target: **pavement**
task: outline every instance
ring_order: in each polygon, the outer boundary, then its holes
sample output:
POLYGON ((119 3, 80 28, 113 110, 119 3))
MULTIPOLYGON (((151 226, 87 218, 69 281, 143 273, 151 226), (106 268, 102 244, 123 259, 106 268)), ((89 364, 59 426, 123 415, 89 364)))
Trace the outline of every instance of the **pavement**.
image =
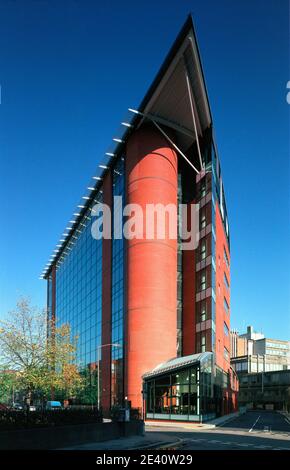
POLYGON ((196 430, 197 429, 212 429, 218 426, 234 419, 243 414, 239 412, 235 412, 209 421, 203 423, 195 422, 188 422, 164 421, 160 420, 154 421, 155 420, 145 421, 145 425, 151 428, 152 426, 163 427, 172 427, 176 428, 177 425, 180 428, 196 430))
POLYGON ((218 424, 206 423, 202 424, 196 423, 167 423, 169 424, 155 422, 146 424, 145 429, 145 436, 137 436, 98 443, 93 443, 72 447, 69 449, 80 450, 114 450, 155 449, 161 450, 170 449, 175 449, 180 451, 189 450, 290 450, 290 420, 282 413, 270 411, 250 411, 241 415, 231 416, 228 420, 218 424))
POLYGON ((155 433, 146 433, 145 436, 134 436, 123 438, 116 439, 109 441, 100 442, 83 444, 65 448, 60 450, 124 450, 151 449, 163 447, 171 447, 177 443, 180 444, 180 439, 173 434, 169 435, 166 433, 153 432, 155 433))

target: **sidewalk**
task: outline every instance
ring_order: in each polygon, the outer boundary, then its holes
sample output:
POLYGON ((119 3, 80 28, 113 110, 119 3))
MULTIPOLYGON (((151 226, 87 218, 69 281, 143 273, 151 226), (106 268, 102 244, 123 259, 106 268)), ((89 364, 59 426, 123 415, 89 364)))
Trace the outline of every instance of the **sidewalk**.
POLYGON ((236 412, 221 417, 210 420, 204 423, 193 422, 163 421, 145 421, 145 426, 168 427, 177 427, 192 430, 212 429, 217 427, 236 418, 244 412, 236 412))
POLYGON ((57 450, 103 450, 101 451, 110 450, 124 450, 143 449, 155 447, 157 448, 172 444, 179 441, 174 435, 165 437, 161 433, 155 432, 150 434, 150 436, 134 436, 116 439, 109 441, 90 443, 63 448, 57 450))
POLYGON ((163 421, 159 420, 161 421, 145 421, 145 426, 148 427, 152 427, 177 428, 181 428, 191 430, 195 430, 210 429, 215 428, 215 425, 210 422, 210 421, 206 423, 190 422, 168 421, 163 421))
POLYGON ((210 423, 215 427, 217 427, 224 424, 224 423, 229 422, 234 419, 244 414, 244 410, 243 412, 237 411, 239 412, 232 413, 215 419, 210 421, 209 423, 210 423))
MULTIPOLYGON (((171 446, 176 443, 177 446, 180 442, 180 439, 175 436, 174 432, 170 433, 164 435, 164 431, 159 429, 158 431, 148 432, 143 436, 134 436, 121 438, 108 441, 90 443, 64 448, 60 450, 99 450, 103 451, 110 450, 127 450, 153 448, 166 448, 167 445, 171 446)), ((190 431, 197 431, 209 429, 213 429, 226 422, 234 419, 242 413, 236 412, 204 423, 161 421, 148 421, 144 423, 147 429, 151 427, 168 428, 181 428, 190 431)))

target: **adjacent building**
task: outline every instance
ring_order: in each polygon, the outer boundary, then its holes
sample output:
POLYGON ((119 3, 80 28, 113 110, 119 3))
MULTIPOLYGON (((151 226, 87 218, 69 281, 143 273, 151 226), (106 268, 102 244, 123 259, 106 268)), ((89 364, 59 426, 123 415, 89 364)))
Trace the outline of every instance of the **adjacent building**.
POLYGON ((233 330, 230 335, 231 339, 231 364, 238 375, 251 373, 277 371, 290 369, 290 342, 275 339, 265 338, 263 334, 255 332, 252 326, 248 326, 246 333, 239 335, 237 331, 233 330))
POLYGON ((236 410, 237 377, 230 364, 230 233, 222 174, 214 138, 212 117, 191 16, 182 29, 138 109, 131 112, 132 117, 122 123, 124 132, 114 136, 114 146, 106 153, 105 158, 68 226, 43 274, 48 283, 48 317, 58 324, 66 322, 79 337, 77 358, 80 368, 87 371, 102 407, 106 412, 114 405, 122 405, 126 398, 134 408, 143 408, 148 417, 197 421, 236 410), (166 231, 162 240, 154 236, 149 239, 142 236, 129 239, 119 234, 127 217, 117 219, 115 213, 116 205, 134 204, 145 209, 146 204, 175 205, 177 232, 184 219, 184 212, 179 212, 178 202, 188 207, 188 224, 193 224, 191 208, 193 204, 199 209, 198 244, 190 249, 184 249, 180 237, 172 239, 166 231), (92 210, 100 201, 111 208, 111 238, 94 239, 91 232, 95 217, 92 210))
POLYGON ((255 341, 262 339, 264 339, 263 333, 259 332, 255 332, 253 326, 248 326, 246 333, 239 334, 237 330, 230 330, 230 340, 231 358, 254 354, 253 353, 253 346, 255 341))
POLYGON ((279 370, 281 371, 262 372, 258 373, 244 374, 240 376, 239 391, 239 406, 246 406, 250 409, 262 409, 271 410, 290 411, 290 370, 279 370))

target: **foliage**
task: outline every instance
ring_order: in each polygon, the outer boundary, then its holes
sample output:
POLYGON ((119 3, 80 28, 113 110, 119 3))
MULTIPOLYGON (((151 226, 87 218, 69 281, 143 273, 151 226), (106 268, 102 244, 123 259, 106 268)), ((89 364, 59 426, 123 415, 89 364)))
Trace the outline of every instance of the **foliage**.
POLYGON ((36 411, 27 414, 25 411, 16 411, 12 410, 4 411, 0 411, 0 430, 10 430, 40 427, 57 426, 88 423, 102 422, 102 415, 96 408, 82 409, 69 409, 54 410, 36 411))
POLYGON ((2 371, 0 368, 0 402, 8 404, 12 399, 15 388, 16 390, 17 384, 17 377, 15 372, 16 371, 3 369, 2 371))
POLYGON ((92 405, 96 403, 97 399, 97 385, 98 381, 97 370, 92 370, 88 368, 84 368, 79 372, 83 380, 83 387, 76 396, 75 402, 84 404, 88 405, 92 405))
MULTIPOLYGON (((32 307, 28 299, 21 299, 17 304, 16 310, 9 313, 8 319, 0 322, 0 362, 3 369, 14 371, 18 389, 25 390, 27 401, 31 400, 36 394, 44 399, 50 396, 52 390, 64 393, 67 398, 73 396, 83 388, 83 380, 75 364, 75 357, 77 338, 71 338, 70 325, 63 325, 56 327, 52 321, 47 321, 46 312, 32 307)), ((5 382, 2 372, 2 380, 5 382)))
POLYGON ((110 416, 113 422, 114 421, 119 421, 121 416, 122 411, 122 407, 119 405, 113 405, 111 408, 110 412, 110 416))

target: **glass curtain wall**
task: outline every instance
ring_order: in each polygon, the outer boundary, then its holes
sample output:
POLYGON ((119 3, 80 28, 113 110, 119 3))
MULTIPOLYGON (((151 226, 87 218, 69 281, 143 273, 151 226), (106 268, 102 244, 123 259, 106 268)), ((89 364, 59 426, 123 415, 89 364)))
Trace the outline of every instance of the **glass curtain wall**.
POLYGON ((56 325, 69 324, 72 337, 77 337, 77 363, 86 380, 87 386, 79 401, 92 404, 97 402, 97 382, 98 359, 97 350, 101 343, 102 303, 102 240, 97 240, 92 237, 91 230, 92 224, 95 220, 91 212, 92 205, 102 201, 102 195, 100 191, 84 215, 73 234, 57 266, 56 277, 56 325))
POLYGON ((166 415, 198 415, 198 378, 199 370, 197 366, 195 366, 190 368, 170 374, 159 377, 147 382, 147 390, 148 402, 147 413, 150 413, 166 415))
POLYGON ((111 374, 111 386, 112 394, 111 401, 112 405, 122 405, 123 401, 124 375, 124 283, 124 253, 125 245, 123 235, 123 216, 116 217, 116 210, 122 211, 124 204, 125 189, 124 178, 124 158, 120 158, 117 162, 113 170, 113 216, 112 225, 113 229, 112 248, 112 345, 112 351, 111 374))
POLYGON ((149 378, 145 380, 146 412, 147 418, 151 418, 177 420, 197 421, 211 419, 216 415, 216 400, 219 398, 223 384, 216 383, 216 371, 213 362, 213 356, 210 352, 200 362, 180 370, 169 372, 153 378, 149 378))
POLYGON ((47 280, 47 333, 48 337, 50 337, 52 332, 51 333, 52 315, 52 274, 50 273, 47 280))

